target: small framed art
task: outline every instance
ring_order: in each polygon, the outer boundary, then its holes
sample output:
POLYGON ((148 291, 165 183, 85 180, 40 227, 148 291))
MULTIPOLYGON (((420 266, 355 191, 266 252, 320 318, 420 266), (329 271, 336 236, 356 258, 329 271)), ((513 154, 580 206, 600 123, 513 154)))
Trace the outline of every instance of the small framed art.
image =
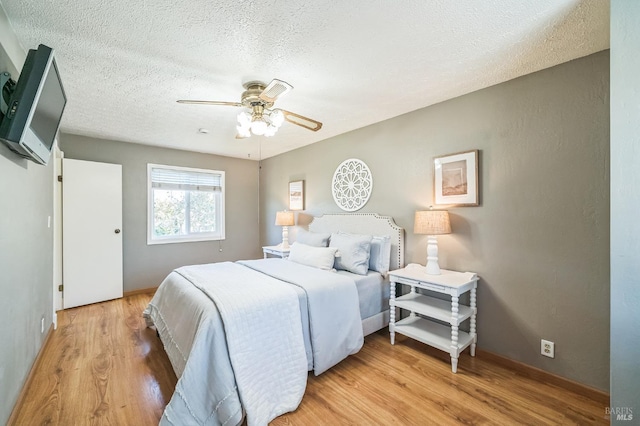
POLYGON ((292 211, 300 210, 304 210, 304 180, 289 182, 289 210, 292 211))
POLYGON ((467 151, 434 158, 434 205, 441 205, 468 206, 478 206, 479 202, 478 195, 479 191, 478 174, 478 150, 467 151))

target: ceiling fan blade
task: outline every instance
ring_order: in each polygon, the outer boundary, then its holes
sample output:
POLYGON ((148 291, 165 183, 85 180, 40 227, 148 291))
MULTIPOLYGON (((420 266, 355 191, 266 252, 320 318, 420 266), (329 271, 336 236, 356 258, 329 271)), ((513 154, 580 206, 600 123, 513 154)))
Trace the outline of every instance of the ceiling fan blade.
POLYGON ((291 85, 281 80, 273 79, 261 93, 260 92, 259 98, 267 102, 272 103, 276 101, 279 97, 285 94, 293 88, 291 85))
POLYGON ((189 104, 212 105, 224 106, 228 106, 241 107, 242 105, 241 103, 237 102, 214 101, 196 100, 177 100, 178 103, 189 104))
POLYGON ((314 131, 314 132, 320 130, 323 124, 320 122, 286 110, 281 110, 284 116, 285 120, 291 123, 305 128, 314 131))

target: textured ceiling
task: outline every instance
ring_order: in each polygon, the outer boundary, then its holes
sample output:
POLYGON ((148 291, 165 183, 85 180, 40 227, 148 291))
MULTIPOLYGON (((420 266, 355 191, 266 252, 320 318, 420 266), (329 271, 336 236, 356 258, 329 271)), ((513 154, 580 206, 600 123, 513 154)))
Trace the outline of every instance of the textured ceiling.
POLYGON ((145 0, 0 0, 13 29, 26 51, 42 43, 54 48, 69 102, 62 122, 62 132, 253 159, 265 158, 598 51, 609 48, 609 0, 458 0, 351 1, 145 0), (275 106, 323 121, 323 128, 317 134, 286 122, 273 138, 257 136, 236 141, 235 120, 238 108, 176 104, 176 99, 197 99, 239 101, 243 82, 256 79, 267 82, 276 77, 293 85, 295 89, 279 99, 275 106), (198 134, 199 127, 209 129, 209 134, 198 134))

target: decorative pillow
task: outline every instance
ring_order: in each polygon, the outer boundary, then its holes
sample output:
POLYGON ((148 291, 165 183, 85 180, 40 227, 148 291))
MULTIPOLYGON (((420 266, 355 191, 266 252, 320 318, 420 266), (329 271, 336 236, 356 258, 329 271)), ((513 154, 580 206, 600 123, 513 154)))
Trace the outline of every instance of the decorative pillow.
POLYGON ((342 233, 335 233, 331 235, 329 248, 337 248, 341 256, 335 258, 334 266, 336 269, 349 271, 361 275, 366 275, 369 268, 369 261, 372 236, 368 235, 358 235, 342 233))
POLYGON ((310 246, 321 247, 328 247, 329 243, 330 234, 318 233, 308 231, 300 227, 297 231, 296 241, 302 244, 310 246))
POLYGON ((295 242, 290 246, 290 250, 288 260, 301 264, 325 270, 331 270, 334 266, 334 260, 337 250, 336 248, 324 247, 317 247, 311 246, 297 242, 295 242))
POLYGON ((369 269, 380 273, 384 275, 389 271, 391 250, 390 236, 373 236, 371 244, 370 254, 369 269))

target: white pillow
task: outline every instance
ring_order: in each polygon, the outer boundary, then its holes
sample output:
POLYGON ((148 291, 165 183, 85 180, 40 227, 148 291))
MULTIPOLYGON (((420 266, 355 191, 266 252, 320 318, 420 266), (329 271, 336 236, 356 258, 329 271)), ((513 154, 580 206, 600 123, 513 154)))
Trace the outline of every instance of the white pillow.
POLYGON ((369 269, 380 273, 384 275, 389 271, 390 263, 391 245, 389 236, 373 236, 371 244, 370 254, 369 269))
POLYGON ((328 247, 315 247, 303 244, 295 241, 290 247, 290 250, 288 260, 301 264, 321 269, 328 270, 333 269, 335 256, 337 249, 328 247))
POLYGON ((335 233, 331 235, 329 248, 337 248, 341 256, 335 258, 334 266, 336 269, 345 270, 362 275, 366 275, 369 268, 369 261, 372 236, 368 235, 358 235, 342 233, 335 233))
POLYGON ((310 246, 321 247, 327 247, 329 242, 330 234, 318 233, 308 231, 300 227, 297 231, 296 241, 303 244, 310 246))

